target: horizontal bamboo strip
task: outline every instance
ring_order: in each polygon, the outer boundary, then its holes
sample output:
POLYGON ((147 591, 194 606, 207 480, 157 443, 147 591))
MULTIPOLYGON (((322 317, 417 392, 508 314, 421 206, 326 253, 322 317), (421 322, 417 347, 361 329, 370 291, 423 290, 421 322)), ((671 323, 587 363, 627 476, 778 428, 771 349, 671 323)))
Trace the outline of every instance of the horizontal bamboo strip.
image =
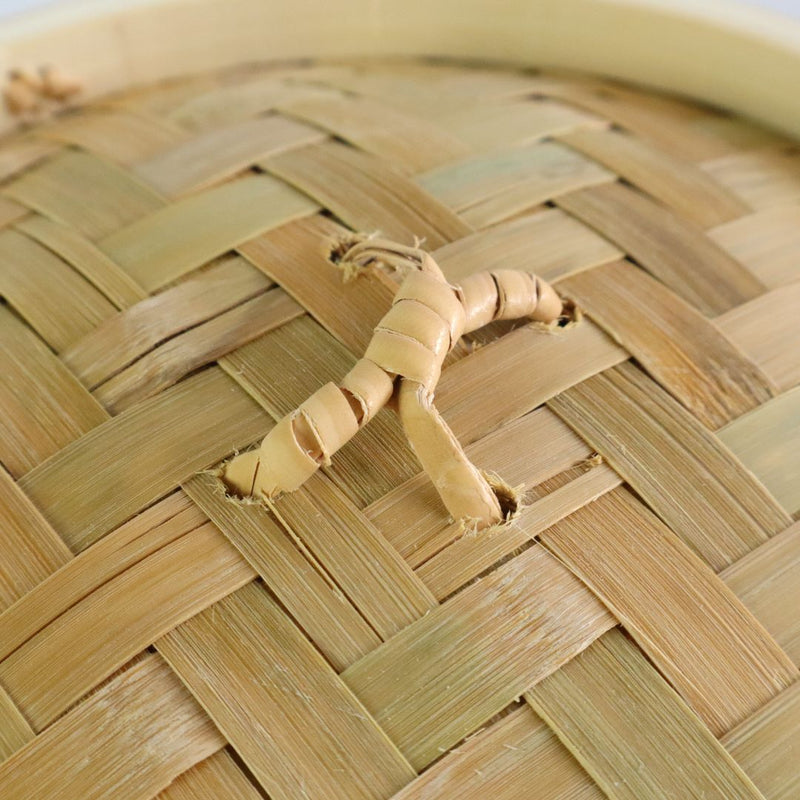
POLYGON ((223 747, 225 742, 204 712, 158 656, 148 655, 105 686, 0 765, 0 795, 7 798, 40 798, 44 800, 110 800, 123 797, 138 800, 150 798, 171 783, 176 777, 223 747))
POLYGON ((160 548, 91 591, 20 646, 0 664, 0 681, 36 730, 40 731, 101 681, 166 632, 251 580, 256 574, 239 554, 211 523, 206 523, 160 548))
POLYGON ((717 315, 764 292, 764 286, 746 269, 704 235, 700 229, 633 189, 619 183, 582 190, 557 198, 558 205, 611 240, 678 295, 706 315, 717 315))
POLYGON ((372 156, 339 143, 332 142, 300 149, 260 162, 262 168, 295 186, 312 197, 353 229, 368 232, 378 230, 387 237, 409 245, 417 238, 424 240, 427 249, 434 249, 468 234, 472 230, 452 212, 413 182, 372 156))
POLYGON ((92 243, 71 228, 39 215, 32 215, 18 224, 16 228, 46 247, 67 262, 94 286, 112 303, 118 308, 126 308, 147 297, 146 292, 92 243))
POLYGON ((73 550, 83 549, 115 527, 172 490, 183 480, 264 434, 269 426, 266 414, 218 368, 210 368, 96 428, 25 475, 19 484, 73 550))
POLYGON ((553 729, 611 800, 698 798, 725 800, 764 800, 742 770, 646 659, 619 631, 614 630, 597 641, 576 658, 527 692, 526 699, 553 729))
POLYGON ((278 115, 269 115, 218 128, 160 151, 148 159, 138 162, 134 168, 135 174, 165 196, 178 196, 197 191, 224 180, 249 167, 263 158, 325 139, 325 135, 316 129, 278 115))
POLYGON ((800 510, 800 426, 796 423, 800 416, 800 386, 781 395, 735 421, 717 433, 727 447, 731 449, 747 468, 751 470, 790 514, 797 514, 800 510))
POLYGON ((0 420, 0 460, 14 477, 19 477, 70 443, 106 420, 107 415, 98 403, 36 335, 7 308, 0 306, 0 373, 3 379, 0 383, 0 406, 4 410, 0 420))
POLYGON ((0 551, 4 554, 0 564, 0 612, 6 609, 70 559, 70 551, 4 469, 0 468, 0 519, 4 520, 0 528, 0 551))
POLYGON ((314 213, 318 206, 282 182, 263 175, 253 175, 186 198, 146 216, 106 237, 99 242, 100 248, 148 291, 154 291, 258 234, 293 219, 314 213))
POLYGON ((18 221, 23 219, 30 212, 27 208, 11 199, 0 195, 0 229, 9 226, 18 221))
POLYGON ((713 240, 750 270, 766 287, 774 289, 797 280, 797 253, 800 248, 800 204, 789 204, 766 209, 715 228, 707 233, 713 240))
POLYGON ((604 165, 638 188, 666 205, 679 215, 704 228, 712 227, 748 214, 749 209, 740 199, 714 181, 708 174, 694 164, 669 155, 643 140, 616 130, 601 130, 581 129, 559 137, 560 141, 604 165))
POLYGON ((179 627, 158 642, 156 646, 211 715, 219 729, 228 738, 263 788, 276 800, 296 797, 298 787, 313 798, 353 800, 388 797, 415 777, 413 770, 356 698, 303 635, 261 587, 251 584, 179 627), (313 746, 309 747, 308 734, 314 728, 313 746))
POLYGON ((767 800, 790 800, 798 795, 800 788, 800 773, 797 768, 797 735, 800 728, 800 682, 796 682, 722 739, 722 743, 759 789, 767 800))
POLYGON ((470 152, 469 147, 430 120, 420 116, 409 116, 371 99, 331 95, 285 101, 279 105, 279 110, 283 113, 306 121, 367 152, 384 159, 396 169, 413 174, 468 156, 470 152))
POLYGON ((185 491, 226 535, 259 574, 272 592, 336 669, 340 671, 380 644, 380 639, 361 616, 348 598, 333 583, 307 551, 303 551, 289 536, 263 504, 246 504, 232 501, 223 494, 220 481, 210 474, 198 474, 184 484, 185 491))
POLYGON ((202 323, 260 294, 270 287, 270 282, 242 259, 233 256, 187 279, 176 286, 133 306, 124 313, 112 316, 61 354, 62 359, 77 376, 90 388, 94 388, 165 340, 202 323))
POLYGON ((165 201, 156 193, 138 181, 127 171, 95 156, 77 151, 66 151, 30 170, 2 188, 3 193, 45 216, 74 229, 94 241, 163 207, 165 201))
POLYGON ((9 229, 0 232, 0 293, 6 300, 54 350, 61 351, 113 314, 117 310, 99 291, 52 252, 18 231, 9 229))
POLYGON ((613 491, 556 524, 540 537, 543 543, 598 595, 655 664, 717 737, 746 718, 800 675, 790 659, 737 598, 677 536, 625 489, 613 491))
POLYGON ((471 738, 445 756, 392 798, 392 800, 444 800, 455 797, 465 800, 530 800, 533 791, 539 798, 572 798, 583 800, 602 800, 603 794, 561 743, 526 704, 471 738))
POLYGON ((796 610, 800 607, 800 523, 796 523, 723 571, 720 576, 770 633, 796 664, 800 665, 800 620, 796 610))
POLYGON ((241 770, 234 759, 227 750, 221 750, 180 775, 173 783, 157 796, 156 800, 216 800, 221 797, 227 800, 262 800, 262 795, 241 770))
POLYGON ((41 141, 31 137, 22 137, 15 139, 6 139, 0 152, 0 180, 6 181, 18 173, 33 166, 45 158, 58 152, 60 147, 50 142, 41 141))
POLYGON ((3 688, 0 686, 0 718, 3 722, 0 726, 0 764, 30 741, 35 738, 35 733, 29 724, 3 688))
POLYGON ((574 300, 616 341, 620 342, 654 378, 679 400, 702 422, 712 428, 718 428, 769 399, 778 390, 757 365, 744 356, 712 323, 663 285, 628 261, 618 261, 571 277, 559 282, 558 290, 574 300))
POLYGON ((584 586, 537 544, 411 625, 347 669, 342 677, 417 769, 421 769, 504 708, 530 686, 559 668, 614 624, 614 620, 584 586))

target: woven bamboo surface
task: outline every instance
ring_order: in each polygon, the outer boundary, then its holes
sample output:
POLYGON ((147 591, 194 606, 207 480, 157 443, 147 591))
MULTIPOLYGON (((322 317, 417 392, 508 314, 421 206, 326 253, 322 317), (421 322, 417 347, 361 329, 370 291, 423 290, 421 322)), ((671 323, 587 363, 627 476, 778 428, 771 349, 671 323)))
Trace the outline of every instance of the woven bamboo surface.
POLYGON ((735 117, 591 78, 419 62, 248 67, 129 92, 44 122, 0 144, 0 682, 0 799, 350 799, 798 798, 800 788, 800 343, 800 153, 793 144, 735 117), (537 272, 578 308, 556 326, 498 323, 463 340, 450 356, 436 392, 437 405, 475 463, 522 490, 522 511, 508 524, 475 534, 452 521, 409 447, 394 413, 385 409, 303 488, 267 504, 232 502, 210 468, 253 444, 325 382, 339 380, 362 354, 396 287, 394 275, 375 269, 348 283, 330 257, 330 242, 348 230, 377 231, 408 245, 421 238, 453 284, 478 270, 499 267, 537 272))

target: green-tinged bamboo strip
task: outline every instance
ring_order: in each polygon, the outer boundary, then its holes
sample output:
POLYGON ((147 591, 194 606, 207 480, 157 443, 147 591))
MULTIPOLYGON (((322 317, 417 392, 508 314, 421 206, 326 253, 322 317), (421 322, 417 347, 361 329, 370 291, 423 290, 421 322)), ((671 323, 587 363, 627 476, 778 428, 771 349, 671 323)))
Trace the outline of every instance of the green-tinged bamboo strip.
POLYGON ((175 629, 156 644, 158 648, 238 752, 263 788, 276 800, 296 796, 298 786, 314 798, 352 800, 389 797, 415 777, 414 771, 368 712, 288 617, 260 586, 251 584, 175 629), (313 747, 308 747, 308 731, 314 727, 313 747))
POLYGON ((0 417, 0 460, 13 476, 18 478, 67 445, 106 420, 107 415, 96 401, 37 336, 6 307, 0 306, 0 391, 0 406, 5 411, 0 417))
POLYGON ((35 738, 35 733, 27 721, 4 689, 0 686, 0 718, 3 722, 0 726, 0 765, 6 759, 30 741, 35 738))
POLYGON ((176 778, 174 782, 157 796, 156 800, 216 800, 221 797, 227 800, 262 800, 262 795, 240 768, 227 750, 222 750, 197 764, 176 778))
POLYGON ((267 416, 250 397, 216 367, 210 368, 99 426, 25 475, 19 484, 73 550, 83 549, 115 527, 168 493, 182 481, 263 435, 270 425, 267 416))
POLYGON ((715 798, 719 800, 763 800, 762 796, 739 766, 642 654, 620 631, 614 630, 597 641, 576 658, 527 692, 525 698, 545 720, 611 800, 672 800, 676 798, 715 798))
POLYGON ((16 174, 33 166, 38 162, 55 153, 60 149, 56 144, 39 140, 30 136, 17 139, 7 139, 0 150, 0 180, 8 180, 16 174))
POLYGON ((293 219, 314 213, 319 208, 316 204, 284 183, 263 175, 252 175, 184 199, 148 215, 100 240, 99 247, 148 291, 154 291, 258 234, 293 219))
POLYGON ((622 365, 581 383, 550 401, 551 408, 605 457, 672 529, 717 571, 744 555, 790 524, 792 520, 764 487, 723 444, 653 382, 632 365, 622 365))
POLYGON ((614 624, 614 620, 586 588, 537 544, 417 621, 347 669, 342 677, 415 767, 421 769, 516 699, 524 690, 563 665, 614 624))
POLYGON ((115 797, 145 798, 154 796, 185 771, 224 747, 225 741, 208 717, 159 656, 147 655, 64 716, 0 765, 0 795, 8 798, 57 797, 61 800, 110 800, 115 797))
POLYGON ((9 198, 0 195, 0 229, 9 226, 18 221, 23 219, 30 211, 24 206, 9 198))

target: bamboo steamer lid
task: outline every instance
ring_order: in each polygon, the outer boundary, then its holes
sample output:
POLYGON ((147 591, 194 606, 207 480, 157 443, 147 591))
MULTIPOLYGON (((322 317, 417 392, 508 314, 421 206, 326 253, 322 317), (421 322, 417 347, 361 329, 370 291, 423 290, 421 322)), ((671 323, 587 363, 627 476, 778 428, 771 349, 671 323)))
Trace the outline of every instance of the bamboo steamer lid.
POLYGON ((416 58, 245 63, 126 87, 88 81, 67 66, 12 75, 6 88, 16 127, 0 144, 0 799, 370 798, 791 798, 799 796, 800 513, 800 155, 793 139, 733 114, 593 74, 416 58), (258 485, 257 459, 281 477, 290 472, 288 450, 252 449, 284 424, 297 458, 314 462, 289 491, 238 499, 258 485), (375 350, 376 328, 439 357, 430 381, 375 350), (460 505, 485 489, 503 519, 477 520, 460 505), (446 347, 423 340, 445 325, 446 347), (550 285, 566 305, 546 306, 550 285), (540 276, 523 285, 515 270, 540 276))

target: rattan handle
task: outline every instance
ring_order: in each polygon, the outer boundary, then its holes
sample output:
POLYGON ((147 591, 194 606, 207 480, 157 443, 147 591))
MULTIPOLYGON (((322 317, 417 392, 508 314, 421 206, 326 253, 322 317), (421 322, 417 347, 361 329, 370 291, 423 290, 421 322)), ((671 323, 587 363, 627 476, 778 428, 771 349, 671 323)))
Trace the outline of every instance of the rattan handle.
POLYGON ((328 383, 273 428, 257 450, 237 456, 223 467, 222 477, 229 490, 237 495, 269 498, 298 488, 384 406, 394 397, 408 439, 451 515, 483 527, 501 521, 503 514, 497 496, 484 476, 471 462, 432 402, 444 359, 462 335, 496 320, 524 318, 550 323, 560 315, 563 305, 551 286, 530 273, 503 270, 474 274, 460 286, 450 286, 432 256, 417 247, 409 248, 388 241, 359 237, 344 254, 339 265, 355 273, 379 262, 408 272, 394 299, 392 307, 378 325, 364 356, 338 385, 328 383))

